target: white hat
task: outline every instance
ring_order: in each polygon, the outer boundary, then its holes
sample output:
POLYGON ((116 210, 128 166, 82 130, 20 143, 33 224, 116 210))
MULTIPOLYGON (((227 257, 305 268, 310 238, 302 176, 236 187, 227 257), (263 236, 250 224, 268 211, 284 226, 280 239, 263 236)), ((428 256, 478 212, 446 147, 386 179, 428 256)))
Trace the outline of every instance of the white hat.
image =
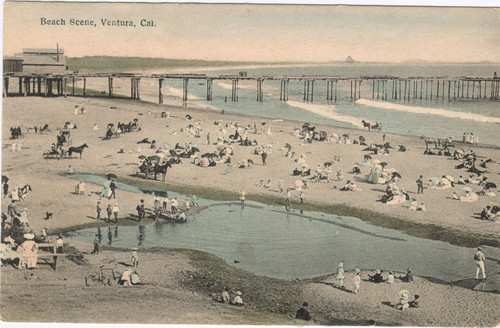
POLYGON ((241 291, 237 291, 236 294, 236 295, 241 296, 242 295, 241 291))
POLYGON ((27 233, 23 235, 24 238, 28 240, 34 239, 35 235, 34 237, 34 234, 30 233, 27 233))

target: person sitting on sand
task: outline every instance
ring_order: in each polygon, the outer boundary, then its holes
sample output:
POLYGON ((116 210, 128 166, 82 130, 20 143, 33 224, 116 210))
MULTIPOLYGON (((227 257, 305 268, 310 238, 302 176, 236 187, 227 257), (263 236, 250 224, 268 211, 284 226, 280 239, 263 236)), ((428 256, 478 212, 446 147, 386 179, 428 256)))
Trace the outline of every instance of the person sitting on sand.
POLYGON ((485 220, 492 220, 493 216, 492 212, 491 211, 491 206, 488 205, 482 210, 480 215, 480 219, 485 220))
POLYGON ((376 272, 373 276, 369 276, 369 280, 370 282, 379 283, 383 282, 384 280, 383 278, 380 270, 376 270, 376 272))
POLYGON ((414 295, 414 300, 413 300, 408 303, 410 308, 418 308, 419 306, 419 297, 420 299, 419 295, 414 295))
POLYGON ((401 290, 403 291, 400 291, 400 296, 399 301, 396 305, 396 308, 400 310, 404 310, 409 308, 409 302, 408 304, 409 296, 409 292, 405 290, 401 290))
POLYGON ((410 269, 408 267, 406 275, 402 277, 399 278, 404 282, 413 282, 413 275, 410 269))
POLYGON ((221 293, 221 301, 224 303, 229 303, 230 301, 229 289, 228 288, 224 288, 226 289, 221 293))
POLYGON ((414 198, 412 198, 412 201, 410 205, 409 210, 415 210, 416 212, 418 204, 418 203, 416 199, 414 198))
POLYGON ((395 280, 395 277, 393 272, 391 271, 390 270, 386 281, 389 284, 393 284, 395 280))
POLYGON ((423 201, 417 208, 417 211, 426 211, 426 207, 423 201))
POLYGON ((457 192, 453 192, 452 196, 452 200, 459 200, 459 196, 458 196, 457 192))
POLYGON ((127 268, 123 273, 118 282, 119 285, 127 286, 131 286, 132 285, 131 281, 131 277, 132 271, 130 268, 127 268))
POLYGON ((464 182, 463 176, 460 175, 457 181, 457 184, 465 185, 465 180, 464 182))
POLYGON ((181 212, 177 217, 176 219, 180 222, 184 223, 184 222, 188 221, 187 220, 186 216, 184 212, 181 212))
POLYGON ((308 310, 307 311, 308 305, 307 301, 302 304, 302 307, 296 311, 296 315, 295 318, 298 319, 307 321, 311 320, 310 314, 308 310))
POLYGON ((239 291, 237 291, 235 295, 236 295, 233 300, 230 304, 238 306, 242 306, 244 305, 243 301, 241 297, 242 293, 239 291))
POLYGON ((474 202, 478 200, 478 195, 475 193, 468 190, 466 190, 466 195, 464 196, 462 196, 458 199, 462 202, 474 202))

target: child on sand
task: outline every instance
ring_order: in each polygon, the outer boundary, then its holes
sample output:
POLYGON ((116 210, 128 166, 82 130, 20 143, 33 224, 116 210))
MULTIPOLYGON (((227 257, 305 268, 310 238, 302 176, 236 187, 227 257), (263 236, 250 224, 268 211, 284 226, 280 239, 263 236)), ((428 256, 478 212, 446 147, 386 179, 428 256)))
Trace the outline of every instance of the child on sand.
POLYGON ((360 270, 358 269, 355 270, 355 275, 353 280, 354 288, 353 293, 356 294, 358 293, 360 289, 360 285, 361 279, 360 270))
POLYGON ((340 262, 338 268, 337 272, 336 279, 339 284, 339 287, 343 289, 344 287, 344 273, 343 262, 340 262))

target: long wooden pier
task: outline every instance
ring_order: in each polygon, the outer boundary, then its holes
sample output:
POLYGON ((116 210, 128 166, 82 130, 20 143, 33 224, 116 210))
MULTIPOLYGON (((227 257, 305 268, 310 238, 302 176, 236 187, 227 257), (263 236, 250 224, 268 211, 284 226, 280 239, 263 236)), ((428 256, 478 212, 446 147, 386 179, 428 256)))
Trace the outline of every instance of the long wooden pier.
POLYGON ((303 101, 313 103, 316 90, 321 87, 320 83, 324 83, 326 88, 326 101, 337 101, 339 93, 339 85, 343 87, 344 92, 350 88, 350 94, 347 98, 351 100, 359 99, 363 97, 382 100, 399 100, 408 101, 412 99, 446 99, 451 100, 462 99, 479 100, 483 99, 498 100, 500 95, 500 79, 495 72, 492 78, 482 77, 461 77, 457 78, 437 77, 412 77, 404 78, 389 76, 367 76, 355 77, 319 76, 249 76, 245 74, 235 75, 177 74, 151 74, 105 73, 70 73, 62 75, 10 73, 4 75, 3 96, 56 96, 77 95, 88 96, 87 79, 107 79, 108 90, 103 92, 106 97, 115 97, 113 85, 115 79, 130 79, 130 99, 140 99, 140 91, 141 79, 154 79, 158 81, 158 103, 163 104, 163 95, 162 88, 167 80, 182 80, 183 89, 182 96, 183 103, 188 101, 188 88, 190 80, 204 80, 206 85, 206 101, 213 101, 213 80, 232 81, 230 101, 235 102, 239 101, 238 92, 238 81, 250 80, 256 82, 256 100, 262 102, 264 98, 263 88, 266 81, 280 81, 279 99, 285 103, 289 97, 289 88, 290 80, 294 83, 303 83, 303 101), (18 80, 18 92, 14 93, 9 91, 9 83, 18 80), (77 88, 81 91, 80 95, 76 93, 77 88), (367 95, 367 89, 372 93, 367 95), (364 87, 362 96, 362 84, 364 87))

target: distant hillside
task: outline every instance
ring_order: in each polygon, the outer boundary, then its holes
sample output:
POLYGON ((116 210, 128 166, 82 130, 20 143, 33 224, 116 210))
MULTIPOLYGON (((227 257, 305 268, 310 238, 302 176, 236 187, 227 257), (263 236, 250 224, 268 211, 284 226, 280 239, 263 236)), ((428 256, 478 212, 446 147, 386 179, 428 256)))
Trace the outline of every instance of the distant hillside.
POLYGON ((81 57, 67 58, 67 64, 70 71, 89 72, 113 72, 132 71, 145 69, 164 68, 189 67, 202 67, 225 66, 257 65, 265 65, 278 64, 276 63, 222 61, 188 60, 157 58, 131 57, 92 56, 85 57, 81 57))

